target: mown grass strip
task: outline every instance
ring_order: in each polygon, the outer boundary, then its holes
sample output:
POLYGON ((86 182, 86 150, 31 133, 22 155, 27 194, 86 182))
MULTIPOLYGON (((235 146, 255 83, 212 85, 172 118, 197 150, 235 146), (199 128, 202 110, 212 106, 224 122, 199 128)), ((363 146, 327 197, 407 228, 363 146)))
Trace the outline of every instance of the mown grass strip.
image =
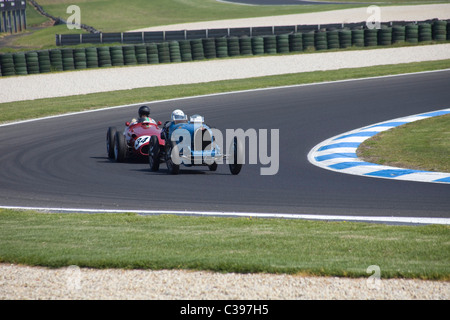
POLYGON ((378 134, 362 143, 357 151, 359 157, 368 162, 397 167, 421 170, 443 172, 450 172, 450 114, 412 122, 378 134))
POLYGON ((448 253, 450 248, 449 235, 450 227, 433 225, 417 227, 341 222, 318 222, 299 220, 238 218, 186 217, 165 215, 157 216, 142 216, 134 214, 67 214, 27 212, 0 209, 0 262, 56 267, 72 265, 97 268, 188 269, 246 273, 261 272, 356 277, 368 277, 367 268, 371 265, 379 265, 382 278, 402 277, 441 280, 448 280, 450 274, 448 253))
POLYGON ((382 66, 344 69, 328 71, 319 71, 244 79, 220 81, 205 83, 155 87, 80 95, 58 98, 41 99, 0 104, 0 122, 8 122, 41 117, 71 112, 96 109, 105 107, 163 100, 167 99, 251 89, 303 84, 372 77, 443 69, 450 68, 450 60, 445 60, 382 66))

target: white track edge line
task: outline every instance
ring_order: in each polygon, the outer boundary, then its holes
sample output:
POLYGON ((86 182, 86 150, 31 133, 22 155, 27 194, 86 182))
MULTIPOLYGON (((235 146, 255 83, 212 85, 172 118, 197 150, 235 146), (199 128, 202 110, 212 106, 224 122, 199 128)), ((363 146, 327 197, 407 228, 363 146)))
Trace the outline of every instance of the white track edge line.
POLYGON ((193 216, 228 217, 259 218, 296 219, 331 221, 343 221, 366 222, 413 224, 431 224, 450 225, 450 218, 424 217, 407 217, 377 216, 373 217, 367 216, 324 215, 304 214, 263 213, 247 212, 204 211, 188 211, 166 210, 125 210, 103 209, 90 209, 68 208, 25 207, 17 206, 0 206, 0 209, 21 210, 28 210, 48 212, 87 213, 134 213, 144 215, 162 215, 167 214, 193 216))
MULTIPOLYGON (((63 117, 103 111, 131 107, 146 104, 154 104, 167 102, 201 98, 244 93, 262 91, 271 90, 275 90, 301 87, 321 85, 359 81, 381 79, 395 77, 424 74, 450 71, 450 67, 445 69, 433 70, 398 74, 379 76, 359 78, 346 79, 330 81, 318 82, 302 84, 270 87, 225 92, 183 97, 160 100, 150 101, 124 105, 106 107, 92 110, 81 111, 49 116, 39 118, 16 121, 0 124, 0 127, 2 127, 31 122, 63 117)), ((57 97, 61 99, 65 97, 57 97)))

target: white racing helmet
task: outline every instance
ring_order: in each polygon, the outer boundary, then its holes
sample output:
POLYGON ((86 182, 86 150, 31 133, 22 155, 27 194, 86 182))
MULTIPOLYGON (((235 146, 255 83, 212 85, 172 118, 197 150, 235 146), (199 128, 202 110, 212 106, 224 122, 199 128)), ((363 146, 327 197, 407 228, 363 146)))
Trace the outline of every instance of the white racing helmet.
POLYGON ((185 115, 183 111, 179 109, 177 109, 172 112, 171 120, 176 124, 176 123, 185 122, 187 121, 187 115, 185 115))

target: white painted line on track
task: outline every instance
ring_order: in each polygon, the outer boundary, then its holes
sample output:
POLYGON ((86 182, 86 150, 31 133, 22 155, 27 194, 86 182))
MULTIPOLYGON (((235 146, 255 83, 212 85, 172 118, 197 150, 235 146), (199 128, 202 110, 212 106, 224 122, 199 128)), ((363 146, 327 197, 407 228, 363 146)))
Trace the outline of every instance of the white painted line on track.
POLYGON ((307 220, 336 221, 363 222, 369 222, 393 224, 431 224, 450 225, 450 218, 426 217, 416 217, 370 216, 355 216, 333 215, 294 214, 278 213, 235 212, 211 211, 187 211, 165 210, 125 210, 101 209, 58 208, 32 207, 9 206, 0 206, 0 209, 21 210, 28 210, 44 212, 65 213, 90 213, 94 214, 105 213, 134 213, 142 215, 177 215, 188 216, 211 217, 231 217, 254 218, 298 219, 307 220))
MULTIPOLYGON (((112 106, 97 109, 74 112, 32 119, 9 122, 0 124, 0 127, 32 122, 69 116, 84 114, 116 109, 133 107, 146 104, 148 105, 176 101, 186 100, 218 96, 264 91, 285 89, 303 87, 323 85, 338 83, 343 83, 359 81, 383 79, 395 77, 410 76, 433 73, 445 72, 449 72, 450 69, 442 69, 438 70, 434 70, 390 75, 378 76, 359 78, 348 79, 329 81, 311 83, 292 85, 250 89, 216 93, 185 97, 174 98, 162 100, 149 101, 145 101, 138 103, 124 105, 112 106)), ((387 128, 383 130, 390 129, 387 128)))

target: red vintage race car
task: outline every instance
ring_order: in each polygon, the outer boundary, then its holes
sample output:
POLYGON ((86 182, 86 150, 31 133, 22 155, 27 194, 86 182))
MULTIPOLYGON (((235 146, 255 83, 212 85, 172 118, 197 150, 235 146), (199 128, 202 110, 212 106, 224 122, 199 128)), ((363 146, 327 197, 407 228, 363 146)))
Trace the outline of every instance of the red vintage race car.
POLYGON ((158 127, 162 122, 157 122, 153 119, 148 117, 146 119, 142 119, 138 121, 126 122, 126 127, 123 132, 117 131, 116 127, 109 127, 107 131, 106 142, 107 152, 109 159, 114 159, 118 162, 123 162, 130 157, 141 157, 148 160, 149 148, 149 143, 152 136, 158 136, 160 147, 164 147, 165 141, 160 138, 161 128, 158 127))

